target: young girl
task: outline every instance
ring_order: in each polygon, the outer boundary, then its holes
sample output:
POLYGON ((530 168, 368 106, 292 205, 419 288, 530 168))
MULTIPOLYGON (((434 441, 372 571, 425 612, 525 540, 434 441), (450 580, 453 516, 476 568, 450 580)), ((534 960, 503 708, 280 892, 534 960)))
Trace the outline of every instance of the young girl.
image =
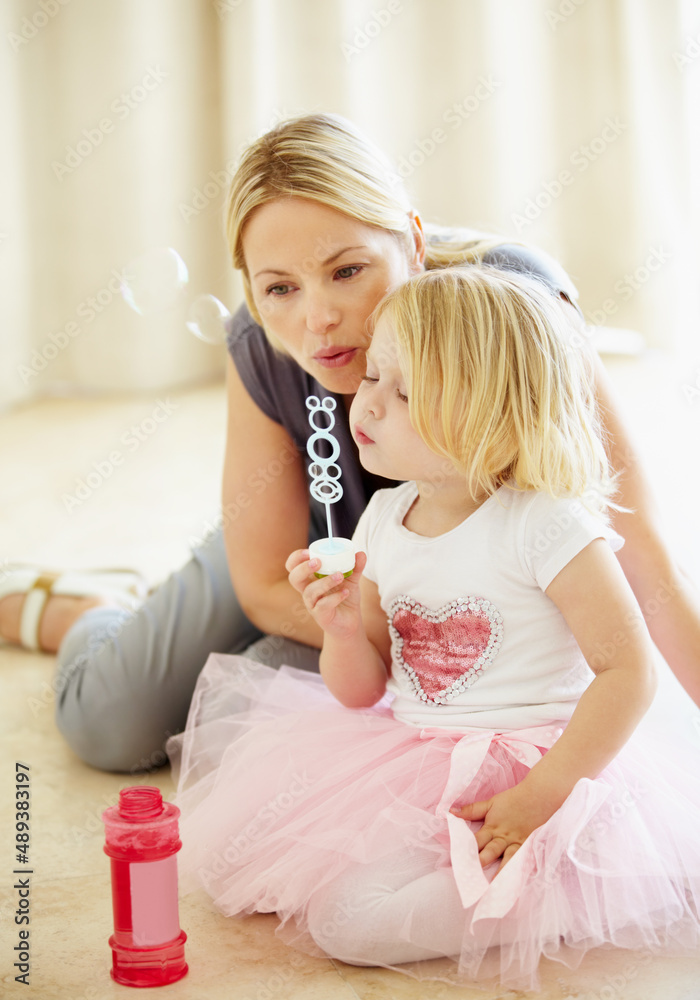
POLYGON ((183 744, 178 802, 182 809, 183 868, 204 884, 223 913, 278 912, 286 941, 353 964, 382 965, 448 980, 499 978, 504 985, 534 988, 541 955, 577 966, 585 950, 602 945, 671 952, 698 947, 700 782, 696 759, 686 764, 651 732, 633 735, 656 690, 652 647, 640 611, 613 552, 622 542, 604 518, 614 490, 597 424, 592 388, 564 311, 536 282, 485 267, 424 272, 390 294, 375 310, 365 378, 351 405, 350 424, 362 464, 370 473, 405 482, 374 494, 354 533, 358 552, 352 576, 317 577, 307 549, 288 558, 289 580, 324 633, 320 678, 285 667, 279 672, 242 658, 212 657, 199 682, 186 734, 168 744, 169 755, 183 744))

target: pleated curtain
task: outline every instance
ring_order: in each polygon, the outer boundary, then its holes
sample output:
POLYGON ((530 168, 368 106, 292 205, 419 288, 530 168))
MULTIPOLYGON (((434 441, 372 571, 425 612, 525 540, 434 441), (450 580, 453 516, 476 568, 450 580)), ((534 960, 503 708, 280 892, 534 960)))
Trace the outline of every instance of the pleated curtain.
POLYGON ((474 226, 533 243, 559 258, 577 283, 589 322, 639 330, 651 348, 700 356, 699 250, 700 182, 700 4, 676 0, 270 0, 8 0, 0 6, 0 121, 3 129, 0 174, 0 338, 0 404, 4 407, 50 393, 142 392, 221 378, 225 349, 198 341, 185 324, 196 296, 213 294, 233 312, 242 298, 224 240, 222 209, 227 183, 245 144, 284 116, 327 110, 348 116, 381 145, 404 177, 417 210, 429 221, 474 226), (128 264, 167 247, 178 252, 189 274, 165 307, 141 316, 125 302, 119 289, 128 264))

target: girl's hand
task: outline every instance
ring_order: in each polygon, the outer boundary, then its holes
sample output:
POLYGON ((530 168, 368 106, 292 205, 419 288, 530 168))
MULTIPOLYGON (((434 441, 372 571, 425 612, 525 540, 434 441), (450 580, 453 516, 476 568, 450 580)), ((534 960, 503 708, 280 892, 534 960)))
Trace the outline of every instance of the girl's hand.
POLYGON ((325 633, 341 639, 351 638, 360 632, 362 625, 360 606, 360 578, 366 564, 366 555, 361 552, 357 553, 353 573, 345 579, 340 572, 319 579, 314 576, 320 565, 320 559, 309 559, 308 549, 294 551, 289 557, 285 565, 291 585, 301 594, 308 611, 325 633))
POLYGON ((485 820, 482 826, 475 834, 481 866, 485 867, 499 858, 503 858, 499 872, 522 845, 528 836, 551 817, 556 810, 556 805, 548 803, 539 796, 532 795, 524 780, 512 788, 497 794, 488 800, 450 809, 453 814, 469 821, 485 820))

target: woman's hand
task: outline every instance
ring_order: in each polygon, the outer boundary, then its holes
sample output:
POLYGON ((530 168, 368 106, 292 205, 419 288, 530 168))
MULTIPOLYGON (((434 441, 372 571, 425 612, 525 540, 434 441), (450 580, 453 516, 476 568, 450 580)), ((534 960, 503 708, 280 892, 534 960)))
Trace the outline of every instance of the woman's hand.
POLYGON ((339 572, 326 577, 316 578, 315 573, 321 564, 319 559, 309 559, 308 548, 293 551, 285 563, 290 583, 301 595, 308 611, 327 635, 343 640, 355 637, 362 629, 360 602, 360 579, 366 563, 366 554, 357 552, 353 573, 347 579, 339 572))
POLYGON ((485 867, 499 858, 503 858, 499 872, 522 845, 528 836, 551 817, 558 807, 551 802, 547 802, 544 796, 532 794, 527 784, 527 778, 517 785, 497 794, 490 799, 449 810, 455 815, 469 821, 484 820, 482 827, 475 834, 481 866, 485 867))

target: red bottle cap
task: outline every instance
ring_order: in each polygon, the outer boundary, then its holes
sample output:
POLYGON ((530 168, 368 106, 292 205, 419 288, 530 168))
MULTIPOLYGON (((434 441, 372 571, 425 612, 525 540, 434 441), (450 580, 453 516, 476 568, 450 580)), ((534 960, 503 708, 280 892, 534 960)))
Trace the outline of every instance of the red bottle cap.
POLYGON ((182 846, 179 838, 178 821, 180 810, 173 804, 163 802, 160 790, 152 786, 136 786, 120 790, 119 804, 104 811, 102 817, 106 827, 106 839, 104 850, 110 857, 126 861, 154 861, 177 852, 182 846))

